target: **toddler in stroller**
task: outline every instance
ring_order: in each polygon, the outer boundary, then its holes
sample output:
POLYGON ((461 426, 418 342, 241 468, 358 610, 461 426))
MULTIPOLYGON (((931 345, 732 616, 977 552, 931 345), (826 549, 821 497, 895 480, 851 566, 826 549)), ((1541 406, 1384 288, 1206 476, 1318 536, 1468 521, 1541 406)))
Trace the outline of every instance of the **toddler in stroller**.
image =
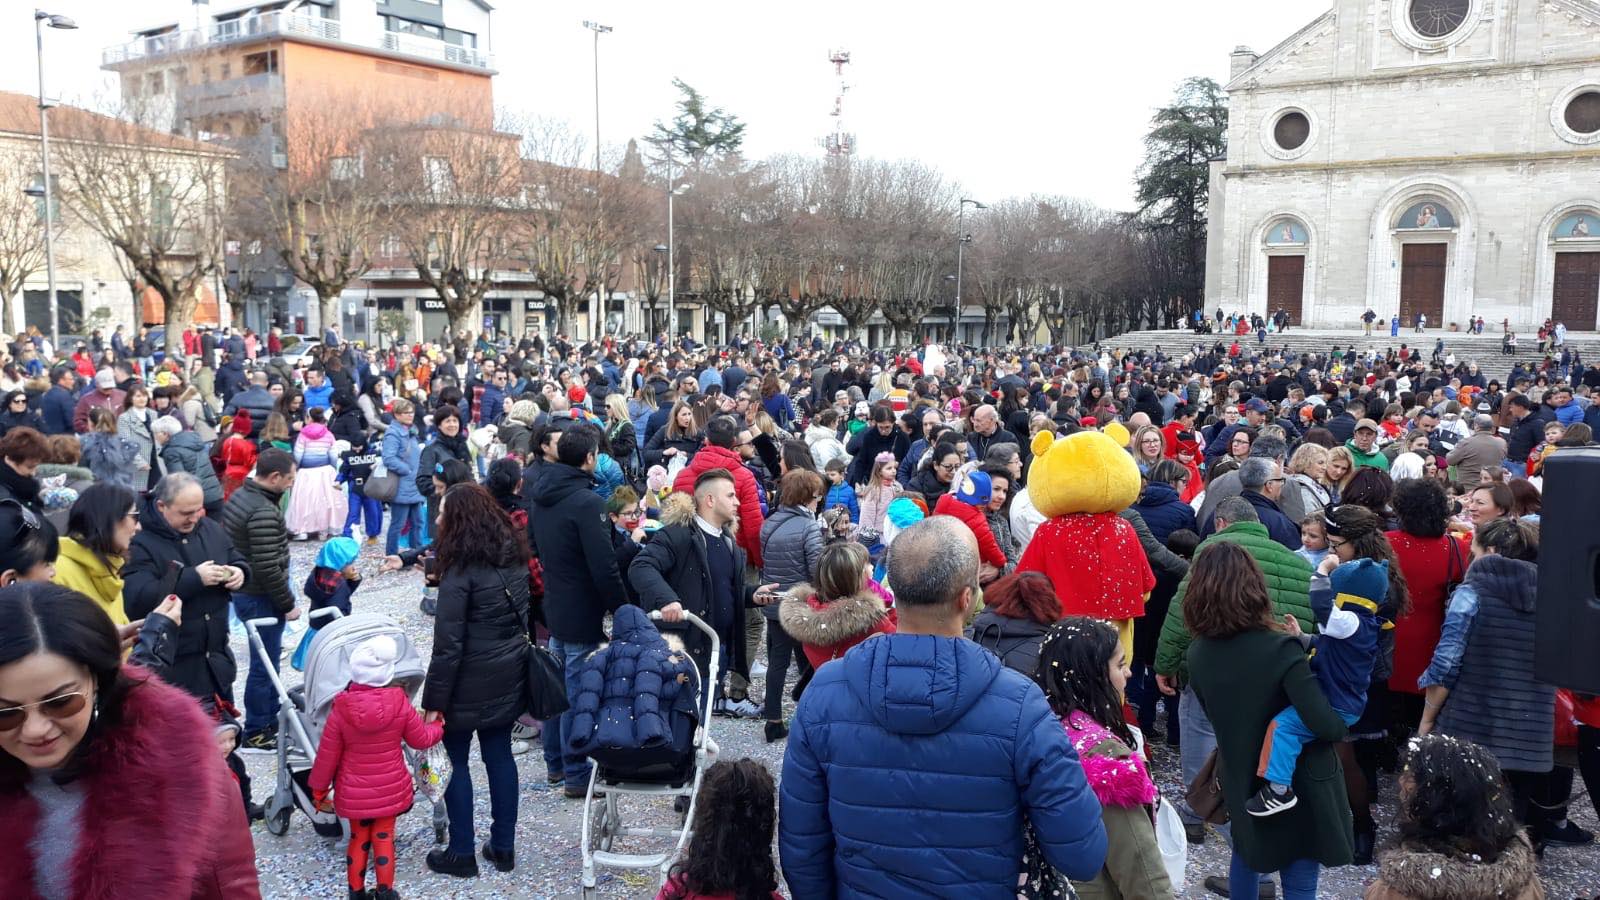
POLYGON ((443 723, 424 723, 403 686, 393 684, 400 649, 392 636, 380 635, 366 639, 350 654, 350 684, 333 700, 308 781, 317 808, 325 809, 330 788, 334 789, 333 810, 351 826, 347 858, 347 877, 351 900, 397 900, 393 885, 395 862, 395 818, 412 807, 413 777, 404 757, 401 741, 420 751, 439 743, 443 737, 443 723), (375 872, 376 890, 367 894, 364 883, 370 854, 375 872))
POLYGON ((585 800, 581 841, 583 897, 595 897, 597 887, 596 866, 655 871, 661 881, 690 836, 690 827, 624 827, 619 797, 673 798, 675 808, 693 822, 696 793, 718 750, 707 733, 713 691, 703 688, 717 679, 718 642, 715 631, 697 617, 685 613, 685 620, 711 640, 710 669, 705 679, 687 652, 670 644, 649 620, 659 616, 625 604, 613 616, 613 642, 584 658, 578 665, 568 749, 595 760, 585 800), (617 837, 651 837, 671 840, 671 849, 650 853, 611 852, 617 837))

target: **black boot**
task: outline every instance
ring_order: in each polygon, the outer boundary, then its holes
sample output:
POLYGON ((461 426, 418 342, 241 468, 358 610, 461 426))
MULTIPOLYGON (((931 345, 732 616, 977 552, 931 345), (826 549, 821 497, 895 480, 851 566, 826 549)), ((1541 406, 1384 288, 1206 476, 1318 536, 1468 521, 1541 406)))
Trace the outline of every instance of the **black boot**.
POLYGON ((770 721, 765 723, 764 734, 766 743, 772 743, 787 737, 789 733, 789 727, 782 721, 774 722, 770 721))
POLYGON ((399 900, 399 893, 392 887, 380 887, 374 889, 370 894, 370 900, 399 900))
POLYGON ((457 856, 444 848, 428 851, 425 861, 428 868, 436 872, 462 878, 478 876, 479 871, 476 859, 471 856, 457 856))
POLYGON ((494 866, 498 872, 511 872, 515 869, 514 851, 497 851, 487 842, 480 848, 483 858, 494 866))
POLYGON ((348 900, 372 900, 372 894, 366 890, 349 889, 348 900))
POLYGON ((1372 863, 1374 854, 1376 833, 1374 823, 1368 822, 1364 824, 1357 823, 1354 836, 1354 852, 1353 865, 1368 865, 1372 863))

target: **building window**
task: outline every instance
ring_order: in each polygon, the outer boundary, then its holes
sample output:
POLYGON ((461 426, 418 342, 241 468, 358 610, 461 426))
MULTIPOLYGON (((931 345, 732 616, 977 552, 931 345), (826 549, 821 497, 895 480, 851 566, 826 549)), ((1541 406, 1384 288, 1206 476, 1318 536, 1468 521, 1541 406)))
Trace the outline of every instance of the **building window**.
POLYGON ((1292 111, 1280 117, 1274 126, 1273 133, 1275 142, 1282 150, 1291 151, 1298 149, 1306 143, 1310 132, 1310 122, 1302 112, 1292 111))
POLYGON ((1564 123, 1575 133, 1585 135, 1600 133, 1600 90, 1586 90, 1573 97, 1566 105, 1563 115, 1564 123))
POLYGON ((146 96, 158 96, 164 93, 165 85, 164 73, 160 71, 149 72, 146 79, 146 96))
POLYGON ((151 224, 159 231, 171 230, 175 224, 174 193, 171 185, 163 182, 158 182, 152 186, 151 201, 151 224))
POLYGON ((1410 23, 1419 35, 1426 38, 1442 38, 1458 30, 1466 21, 1470 12, 1471 0, 1411 0, 1409 15, 1410 23))
POLYGON ((342 181, 352 180, 360 178, 363 173, 362 157, 357 156, 333 157, 330 162, 330 176, 333 180, 342 181))
POLYGON ((442 157, 425 157, 424 162, 424 173, 426 189, 431 193, 436 194, 447 193, 454 189, 453 177, 449 159, 442 157))
POLYGON ((278 73, 278 54, 276 50, 268 51, 246 55, 243 59, 243 74, 247 76, 252 75, 278 73))
POLYGON ((385 30, 394 33, 416 35, 442 41, 444 35, 444 30, 442 26, 416 21, 395 16, 384 16, 385 30))
POLYGON ((386 259, 396 259, 402 257, 404 253, 403 245, 399 237, 394 235, 385 235, 380 243, 379 252, 380 257, 386 259))

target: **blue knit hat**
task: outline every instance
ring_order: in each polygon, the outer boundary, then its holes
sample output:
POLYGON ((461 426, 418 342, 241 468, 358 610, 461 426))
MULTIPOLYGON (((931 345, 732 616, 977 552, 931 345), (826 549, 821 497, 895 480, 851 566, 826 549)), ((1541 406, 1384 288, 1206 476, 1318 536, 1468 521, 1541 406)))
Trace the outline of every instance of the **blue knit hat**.
POLYGON ((321 549, 315 561, 316 566, 337 570, 342 569, 354 561, 359 555, 359 545, 355 539, 346 537, 336 537, 328 540, 321 549))
POLYGON ((988 474, 981 471, 971 471, 958 474, 954 482, 954 492, 958 500, 973 506, 980 506, 988 503, 992 493, 992 483, 988 474))
POLYGON ((1336 596, 1336 603, 1342 606, 1355 600, 1357 605, 1375 613, 1386 597, 1389 588, 1388 563, 1365 558, 1341 564, 1330 575, 1330 584, 1336 596))

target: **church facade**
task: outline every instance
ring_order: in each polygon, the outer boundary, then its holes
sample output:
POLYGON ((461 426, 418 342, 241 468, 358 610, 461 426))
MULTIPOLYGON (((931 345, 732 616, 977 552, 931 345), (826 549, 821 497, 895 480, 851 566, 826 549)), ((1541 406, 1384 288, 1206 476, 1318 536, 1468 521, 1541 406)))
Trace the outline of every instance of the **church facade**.
POLYGON ((1283 308, 1298 325, 1356 327, 1369 307, 1385 322, 1396 313, 1408 327, 1422 314, 1431 328, 1482 316, 1491 330, 1505 320, 1525 332, 1550 317, 1577 331, 1597 330, 1600 313, 1600 3, 1593 0, 1335 0, 1335 7, 1263 55, 1241 47, 1233 52, 1227 155, 1210 166, 1206 308, 1269 314, 1283 308))

